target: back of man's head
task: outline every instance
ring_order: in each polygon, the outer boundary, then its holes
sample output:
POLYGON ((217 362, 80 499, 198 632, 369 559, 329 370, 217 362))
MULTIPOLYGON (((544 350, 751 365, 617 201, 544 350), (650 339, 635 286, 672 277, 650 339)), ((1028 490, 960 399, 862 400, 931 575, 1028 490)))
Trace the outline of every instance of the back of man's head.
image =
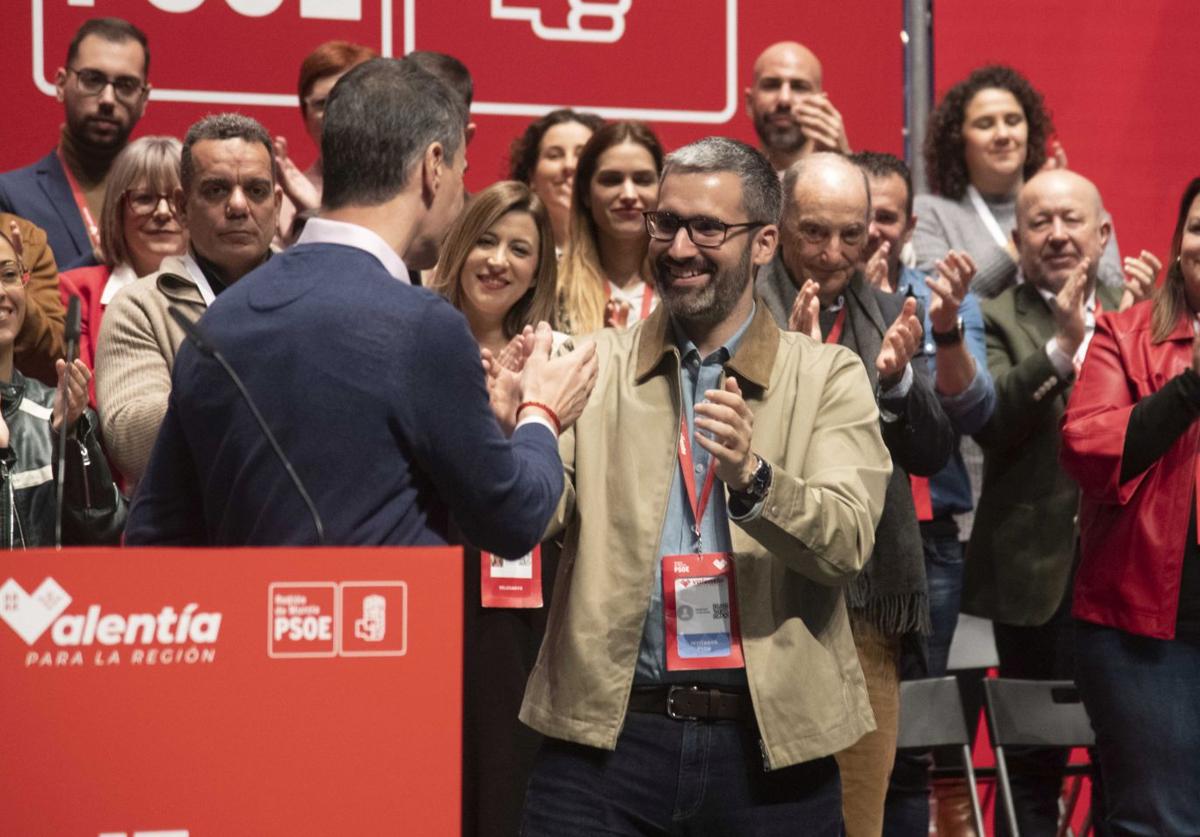
POLYGON ((669 154, 664 160, 662 180, 673 174, 732 172, 738 176, 742 186, 742 205, 749 220, 766 224, 778 224, 781 202, 780 182, 768 160, 759 152, 744 142, 724 137, 713 136, 696 141, 669 154))
POLYGON ((322 203, 327 210, 353 206, 377 206, 390 200, 406 188, 412 170, 432 143, 440 143, 448 160, 453 159, 463 141, 467 111, 460 97, 444 82, 410 61, 379 57, 355 67, 336 84, 327 103, 321 144, 324 175, 322 203))
POLYGON ((472 77, 466 65, 455 57, 448 54, 432 51, 414 51, 405 56, 404 60, 415 63, 420 68, 444 81, 461 97, 468 111, 472 103, 474 90, 472 77))
POLYGON ((89 36, 95 36, 113 43, 122 43, 132 40, 140 44, 144 55, 143 70, 143 78, 149 78, 150 55, 147 36, 136 26, 123 19, 114 17, 88 19, 82 24, 69 43, 65 67, 73 67, 82 41, 89 36))
POLYGON ((260 143, 267 149, 271 164, 272 180, 274 171, 274 150, 271 137, 263 125, 253 118, 238 113, 228 112, 207 116, 192 125, 187 132, 181 150, 180 173, 181 188, 185 194, 190 193, 190 187, 195 174, 195 167, 192 155, 192 148, 196 143, 206 140, 218 140, 240 139, 248 143, 260 143))

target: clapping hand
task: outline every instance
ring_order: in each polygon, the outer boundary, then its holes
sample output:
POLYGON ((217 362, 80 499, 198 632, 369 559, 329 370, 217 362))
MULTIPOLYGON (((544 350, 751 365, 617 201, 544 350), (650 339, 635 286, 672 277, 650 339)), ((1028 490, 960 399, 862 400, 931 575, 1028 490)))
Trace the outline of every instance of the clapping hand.
POLYGON ((910 297, 906 299, 900 313, 884 335, 881 348, 876 360, 876 367, 880 388, 886 390, 899 383, 906 367, 919 347, 923 332, 922 326, 916 316, 916 300, 910 297))
POLYGON ((705 391, 706 400, 695 407, 695 441, 713 456, 717 477, 733 491, 742 491, 750 485, 755 469, 755 457, 751 450, 754 415, 744 400, 737 380, 732 376, 726 378, 723 389, 705 391))
POLYGON ((1136 257, 1126 257, 1123 261, 1125 277, 1123 292, 1119 310, 1124 311, 1138 302, 1148 299, 1153 291, 1159 273, 1162 269, 1162 263, 1156 256, 1148 251, 1144 250, 1136 257))
POLYGON ((818 342, 822 341, 819 319, 820 304, 818 296, 819 286, 813 279, 806 280, 794 302, 788 321, 788 330, 802 333, 808 335, 818 342))
POLYGON ((1068 160, 1063 145, 1058 139, 1054 139, 1051 144, 1050 153, 1041 168, 1041 171, 1047 171, 1059 169, 1068 169, 1068 160))
POLYGON ((56 435, 62 427, 64 408, 64 388, 66 392, 66 412, 67 428, 73 428, 83 413, 88 403, 88 383, 91 377, 91 372, 82 360, 76 359, 69 367, 66 361, 60 358, 56 362, 55 366, 58 378, 58 384, 52 408, 51 427, 56 435))
POLYGON ((829 151, 848 154, 850 149, 841 114, 832 104, 825 92, 805 96, 797 106, 795 113, 802 131, 812 142, 814 151, 829 151))
POLYGON ((321 199, 320 193, 289 157, 288 150, 288 140, 282 136, 276 136, 273 141, 276 173, 279 184, 298 211, 315 210, 320 207, 321 199))
MULTIPOLYGON (((9 229, 9 237, 16 257, 19 264, 23 266, 25 265, 23 240, 20 227, 15 220, 10 220, 9 229)), ((23 270, 29 270, 26 266, 23 270)))
POLYGON ((604 327, 626 328, 630 313, 632 309, 631 305, 625 300, 610 299, 606 302, 604 316, 604 327))
POLYGON ((541 321, 534 332, 533 346, 521 373, 521 402, 538 402, 553 410, 563 430, 571 426, 581 415, 598 377, 598 363, 595 343, 587 342, 564 354, 551 358, 552 332, 548 324, 541 321))
POLYGON ((884 240, 869 258, 864 268, 864 275, 868 284, 889 293, 895 289, 890 284, 889 268, 887 259, 890 252, 890 242, 884 240))
POLYGON ((1062 288, 1052 300, 1051 306, 1057 326, 1056 339, 1059 349, 1073 357, 1084 339, 1086 331, 1086 311, 1085 296, 1088 280, 1089 259, 1084 257, 1067 279, 1062 288))
POLYGON ((942 334, 948 333, 956 329, 960 306, 969 291, 970 283, 976 272, 976 265, 968 254, 950 250, 944 259, 935 262, 937 277, 925 277, 925 283, 932 292, 929 313, 931 325, 934 332, 942 334))

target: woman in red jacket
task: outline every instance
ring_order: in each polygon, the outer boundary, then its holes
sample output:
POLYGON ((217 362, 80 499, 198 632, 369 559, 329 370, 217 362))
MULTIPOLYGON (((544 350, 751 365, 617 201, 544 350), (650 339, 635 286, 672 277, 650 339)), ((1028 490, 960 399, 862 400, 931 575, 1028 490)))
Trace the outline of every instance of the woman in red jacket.
POLYGON ((1197 487, 1200 482, 1200 337, 1200 177, 1185 189, 1173 238, 1168 276, 1151 301, 1101 317, 1063 422, 1062 463, 1081 485, 1080 529, 1081 559, 1074 586, 1074 614, 1077 618, 1077 681, 1097 735, 1110 825, 1114 834, 1200 834, 1200 550, 1197 545, 1197 487))

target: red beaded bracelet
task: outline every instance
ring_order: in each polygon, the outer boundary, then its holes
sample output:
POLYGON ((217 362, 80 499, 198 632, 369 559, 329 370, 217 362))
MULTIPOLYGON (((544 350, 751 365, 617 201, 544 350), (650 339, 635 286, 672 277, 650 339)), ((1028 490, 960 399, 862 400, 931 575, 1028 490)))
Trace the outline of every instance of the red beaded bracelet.
POLYGON ((520 403, 515 414, 519 421, 521 412, 528 407, 534 407, 544 412, 550 419, 555 427, 557 435, 561 435, 562 431, 561 423, 555 411, 545 404, 540 402, 532 401, 528 401, 520 403))

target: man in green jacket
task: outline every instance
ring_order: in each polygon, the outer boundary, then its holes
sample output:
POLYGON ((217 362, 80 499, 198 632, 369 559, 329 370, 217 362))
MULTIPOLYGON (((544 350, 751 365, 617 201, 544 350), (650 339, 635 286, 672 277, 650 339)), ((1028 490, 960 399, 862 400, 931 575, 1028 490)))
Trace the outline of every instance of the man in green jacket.
POLYGON ((840 782, 832 755, 875 727, 847 616, 844 590, 870 556, 892 465, 878 427, 878 413, 862 362, 849 350, 781 331, 754 294, 754 275, 775 254, 781 199, 779 181, 767 160, 744 143, 712 137, 678 150, 665 162, 657 211, 645 214, 656 281, 663 303, 650 318, 627 331, 607 330, 596 338, 601 374, 587 409, 560 441, 567 479, 556 525, 566 528, 565 545, 545 641, 527 689, 521 719, 548 737, 525 798, 524 834, 667 834, 682 824, 696 833, 792 834, 801 822, 808 834, 841 834, 840 782))
MULTIPOLYGON (((1073 675, 1069 583, 1076 552, 1078 487, 1059 465, 1059 423, 1095 327, 1095 317, 1103 310, 1116 311, 1120 290, 1097 284, 1098 268, 1112 228, 1095 185, 1075 172, 1056 170, 1039 174, 1023 185, 1017 200, 1017 225, 1013 235, 1019 253, 1021 281, 982 305, 990 371, 994 379, 997 399, 992 416, 975 438, 984 451, 984 481, 966 557, 962 611, 993 620, 1001 676, 1028 679, 1070 679, 1073 675)), ((1066 751, 1035 748, 1030 752, 1012 752, 1009 757, 1018 823, 1021 834, 1054 834, 1066 751)))

